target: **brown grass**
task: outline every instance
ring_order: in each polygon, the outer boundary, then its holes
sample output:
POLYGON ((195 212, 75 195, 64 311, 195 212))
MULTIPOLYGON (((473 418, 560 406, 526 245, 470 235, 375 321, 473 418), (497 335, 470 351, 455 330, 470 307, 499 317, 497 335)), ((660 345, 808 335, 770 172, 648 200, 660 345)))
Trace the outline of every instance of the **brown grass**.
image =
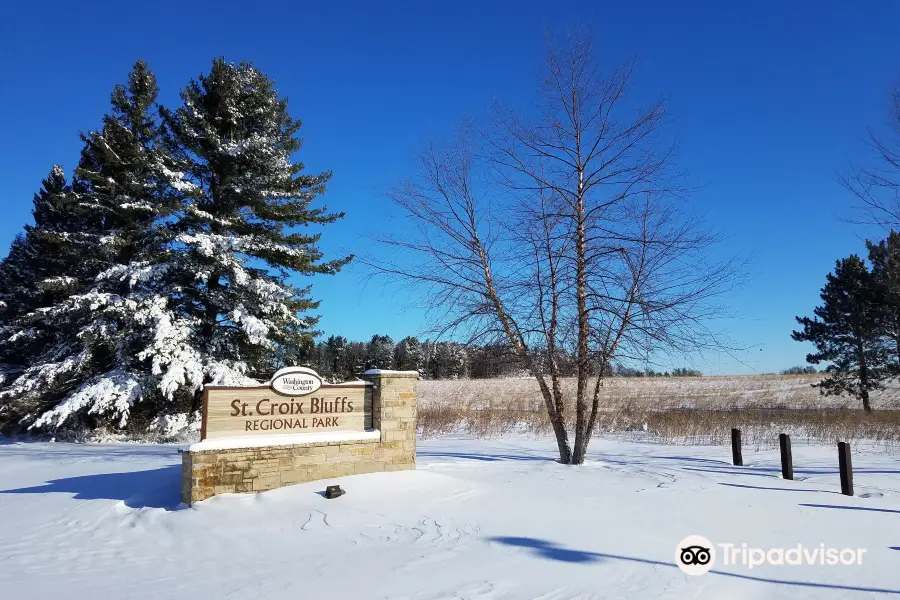
MULTIPOLYGON (((621 436, 665 443, 707 444, 726 444, 730 442, 730 428, 740 427, 745 445, 761 447, 776 445, 779 432, 790 433, 794 439, 817 443, 833 443, 838 440, 854 442, 863 441, 892 445, 900 441, 900 389, 890 389, 879 392, 873 400, 874 412, 868 416, 859 408, 857 400, 846 397, 823 397, 812 385, 820 376, 751 376, 684 378, 614 378, 607 381, 601 394, 601 410, 596 434, 621 436)), ((531 379, 495 379, 490 380, 424 381, 420 384, 418 424, 420 435, 426 438, 456 432, 481 437, 491 437, 515 432, 542 435, 550 434, 551 430, 536 382, 531 379)), ((569 399, 574 395, 574 379, 563 381, 569 399)), ((568 412, 571 426, 575 418, 571 406, 568 412)))

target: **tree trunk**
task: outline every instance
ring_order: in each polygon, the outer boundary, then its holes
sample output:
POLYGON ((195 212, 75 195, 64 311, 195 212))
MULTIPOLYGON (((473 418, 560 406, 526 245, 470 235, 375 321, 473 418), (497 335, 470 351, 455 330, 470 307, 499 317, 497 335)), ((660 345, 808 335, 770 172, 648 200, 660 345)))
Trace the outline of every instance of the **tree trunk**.
POLYGON ((581 441, 582 447, 575 452, 579 452, 583 462, 596 420, 599 407, 599 392, 602 385, 604 376, 605 362, 601 362, 600 372, 595 383, 592 397, 591 410, 587 421, 585 434, 581 441))
POLYGON ((865 413, 871 413, 871 408, 869 398, 869 381, 867 363, 864 351, 862 344, 859 344, 857 348, 859 365, 860 391, 860 395, 865 413))
POLYGON ((551 423, 557 443, 561 464, 573 464, 573 459, 572 450, 569 444, 568 437, 563 415, 554 410, 549 408, 554 402, 552 395, 543 380, 539 377, 539 384, 546 403, 548 406, 548 417, 551 423))
POLYGON ((573 464, 573 458, 572 451, 569 445, 568 436, 565 425, 561 416, 557 414, 555 417, 551 417, 551 421, 557 443, 561 464, 573 464))
POLYGON ((201 336, 205 346, 209 350, 215 331, 216 320, 218 315, 218 308, 212 296, 220 287, 219 274, 213 274, 209 279, 207 285, 207 296, 204 308, 203 321, 201 331, 201 336))
POLYGON ((568 433, 566 429, 563 413, 556 410, 557 402, 561 403, 561 390, 558 396, 554 396, 555 392, 551 392, 550 388, 547 385, 543 373, 539 372, 535 364, 532 362, 529 369, 537 381, 546 405, 548 416, 552 426, 557 443, 561 464, 571 464, 573 461, 571 448, 568 441, 568 433))
POLYGON ((201 410, 202 404, 203 389, 202 388, 195 391, 192 401, 191 409, 189 414, 192 415, 198 411, 201 410))
MULTIPOLYGON (((895 351, 897 356, 898 362, 897 364, 900 365, 900 335, 895 336, 895 351)), ((894 328, 897 330, 900 331, 900 326, 898 326, 894 328)))
POLYGON ((560 453, 560 461, 564 464, 569 464, 572 460, 572 452, 568 440, 568 433, 566 427, 564 413, 563 393, 559 382, 559 378, 555 376, 552 379, 552 393, 555 406, 555 410, 554 414, 551 418, 560 453))
MULTIPOLYGON (((213 291, 220 287, 218 275, 212 275, 208 281, 207 285, 208 295, 204 306, 201 330, 201 337, 204 347, 207 351, 211 351, 211 343, 215 333, 216 319, 218 315, 218 311, 214 301, 211 297, 213 291)), ((203 387, 195 391, 191 406, 190 415, 202 409, 202 401, 203 387)), ((203 384, 207 383, 205 376, 203 384)))
POLYGON ((579 195, 577 207, 577 234, 575 246, 576 252, 576 287, 578 340, 577 353, 576 431, 574 453, 572 459, 572 464, 583 464, 587 445, 585 392, 587 386, 589 357, 588 352, 589 318, 586 297, 586 239, 583 192, 583 169, 579 169, 579 195))

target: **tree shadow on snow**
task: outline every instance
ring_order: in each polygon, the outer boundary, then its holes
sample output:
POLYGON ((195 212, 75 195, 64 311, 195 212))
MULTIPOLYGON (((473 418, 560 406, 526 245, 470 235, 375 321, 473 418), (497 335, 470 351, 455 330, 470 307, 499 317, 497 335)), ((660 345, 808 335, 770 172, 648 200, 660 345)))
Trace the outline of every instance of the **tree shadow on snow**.
MULTIPOLYGON (((780 467, 777 471, 773 470, 769 472, 765 469, 759 469, 758 471, 748 470, 744 470, 739 467, 735 467, 728 469, 698 468, 700 467, 683 467, 684 470, 696 472, 721 474, 739 476, 752 476, 781 479, 781 472, 780 467)), ((799 475, 799 471, 795 470, 795 475, 799 475)))
POLYGON ((493 462, 494 461, 540 461, 559 462, 558 458, 554 458, 546 456, 513 455, 503 454, 484 454, 470 453, 448 452, 422 451, 417 451, 417 457, 444 457, 493 462))
POLYGON ((87 459, 102 461, 109 461, 134 458, 177 458, 180 445, 160 444, 112 444, 63 442, 52 442, 42 439, 0 439, 0 458, 18 456, 34 460, 87 459))
POLYGON ((800 503, 799 506, 818 508, 828 508, 845 510, 864 511, 887 513, 900 514, 900 510, 878 508, 858 506, 850 506, 834 505, 820 504, 800 503))
MULTIPOLYGON (((622 555, 568 549, 548 541, 535 538, 521 537, 493 537, 488 540, 506 545, 527 548, 541 558, 571 563, 594 563, 612 560, 633 562, 678 569, 674 561, 667 562, 622 555)), ((831 589, 862 592, 900 595, 900 590, 883 588, 863 587, 815 582, 774 579, 720 571, 713 569, 708 573, 716 575, 779 585, 831 589)))
POLYGON ((725 460, 704 458, 680 456, 656 455, 648 457, 652 459, 660 459, 691 462, 707 463, 715 465, 730 465, 731 463, 725 460))
POLYGON ((119 500, 130 508, 161 508, 174 511, 180 504, 180 487, 181 465, 173 465, 152 470, 96 474, 56 479, 37 486, 14 489, 0 490, 0 494, 33 494, 64 493, 71 494, 74 500, 119 500))
POLYGON ((770 487, 758 486, 743 484, 729 483, 719 482, 718 485, 730 487, 761 490, 776 491, 799 492, 813 492, 838 494, 839 492, 831 490, 822 490, 807 488, 770 487))
MULTIPOLYGON (((687 470, 720 474, 739 475, 754 475, 772 477, 780 477, 781 471, 781 466, 763 467, 764 466, 755 467, 744 467, 732 466, 727 468, 697 467, 683 467, 687 470)), ((794 471, 795 475, 839 475, 839 469, 817 468, 801 468, 799 469, 795 467, 794 471)), ((894 469, 854 469, 854 473, 873 474, 900 474, 900 470, 894 469)))
POLYGON ((507 545, 528 548, 540 557, 563 562, 576 563, 586 563, 599 562, 606 556, 599 553, 567 549, 550 542, 536 538, 520 537, 510 537, 503 536, 488 538, 492 541, 507 545))

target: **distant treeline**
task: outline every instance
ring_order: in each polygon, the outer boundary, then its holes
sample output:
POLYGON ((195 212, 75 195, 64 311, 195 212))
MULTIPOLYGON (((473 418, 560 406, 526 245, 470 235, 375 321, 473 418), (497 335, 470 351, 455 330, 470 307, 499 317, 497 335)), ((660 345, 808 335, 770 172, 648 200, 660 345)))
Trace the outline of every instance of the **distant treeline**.
MULTIPOLYGON (((341 381, 354 378, 371 368, 417 371, 426 379, 489 378, 527 376, 527 368, 515 355, 512 349, 501 345, 474 346, 448 341, 421 341, 416 337, 408 337, 396 342, 388 335, 374 335, 368 342, 350 341, 341 336, 331 336, 323 341, 309 343, 302 352, 306 364, 328 379, 341 381)), ((636 377, 681 376, 701 376, 699 369, 677 368, 670 371, 656 371, 652 369, 639 369, 616 364, 607 370, 607 376, 636 377)), ((563 376, 574 376, 576 372, 576 360, 568 352, 558 352, 557 363, 563 376)), ((594 365, 594 373, 600 366, 594 365)))
POLYGON ((780 372, 780 374, 785 375, 813 374, 820 372, 813 366, 809 365, 807 366, 796 366, 785 369, 780 372))

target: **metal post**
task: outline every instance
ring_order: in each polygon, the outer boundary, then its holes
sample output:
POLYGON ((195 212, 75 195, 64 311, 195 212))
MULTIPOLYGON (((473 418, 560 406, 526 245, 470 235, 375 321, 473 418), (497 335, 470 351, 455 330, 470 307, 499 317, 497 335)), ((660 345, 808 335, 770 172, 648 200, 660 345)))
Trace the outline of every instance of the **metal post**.
POLYGON ((850 496, 854 496, 853 487, 853 478, 852 471, 851 452, 849 443, 838 441, 840 478, 841 482, 841 493, 850 496))
POLYGON ((781 456, 782 472, 783 478, 789 480, 793 480, 793 472, 791 448, 790 439, 789 435, 781 433, 779 436, 781 456))
POLYGON ((741 446, 741 433, 739 428, 731 428, 731 437, 733 461, 733 465, 738 466, 743 466, 741 446))

